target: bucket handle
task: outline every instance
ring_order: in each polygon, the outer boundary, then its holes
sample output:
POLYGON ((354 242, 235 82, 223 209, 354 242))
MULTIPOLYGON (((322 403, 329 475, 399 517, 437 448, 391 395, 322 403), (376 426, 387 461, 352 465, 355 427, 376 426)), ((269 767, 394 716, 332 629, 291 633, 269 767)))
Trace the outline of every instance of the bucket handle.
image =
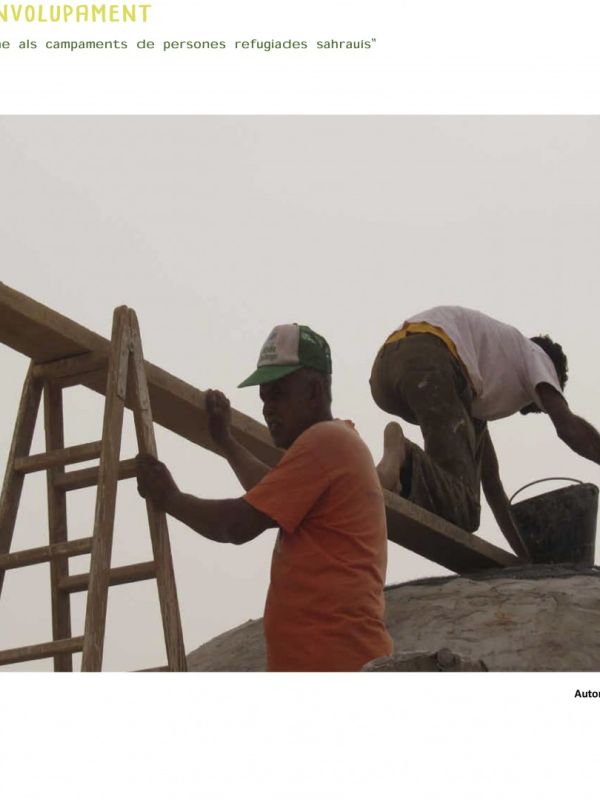
POLYGON ((528 483, 519 489, 511 496, 509 500, 509 504, 512 504, 513 499, 521 492, 525 489, 530 487, 536 484, 547 481, 561 480, 570 481, 576 483, 583 484, 584 482, 578 479, 567 477, 549 477, 547 478, 539 479, 528 483))

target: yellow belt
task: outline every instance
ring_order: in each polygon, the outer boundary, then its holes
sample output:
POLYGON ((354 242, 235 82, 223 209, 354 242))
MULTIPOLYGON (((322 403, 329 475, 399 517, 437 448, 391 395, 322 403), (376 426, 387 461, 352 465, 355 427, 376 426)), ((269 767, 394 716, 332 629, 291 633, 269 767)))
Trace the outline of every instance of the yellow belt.
POLYGON ((460 358, 457 351, 456 347, 453 342, 443 329, 428 323, 413 322, 415 323, 408 323, 401 329, 393 332, 385 341, 384 345, 403 339, 409 334, 420 333, 426 333, 431 334, 442 340, 456 359, 460 362, 460 358))

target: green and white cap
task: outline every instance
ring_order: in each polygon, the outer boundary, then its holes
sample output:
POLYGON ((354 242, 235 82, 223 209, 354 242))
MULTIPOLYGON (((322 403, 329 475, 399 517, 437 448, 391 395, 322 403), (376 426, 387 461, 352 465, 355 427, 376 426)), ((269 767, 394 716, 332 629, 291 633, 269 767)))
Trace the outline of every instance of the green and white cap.
POLYGON ((240 384, 238 388, 268 383, 277 380, 306 366, 331 375, 332 367, 330 348, 325 339, 306 326, 295 324, 277 325, 270 333, 261 350, 256 370, 245 380, 240 384))

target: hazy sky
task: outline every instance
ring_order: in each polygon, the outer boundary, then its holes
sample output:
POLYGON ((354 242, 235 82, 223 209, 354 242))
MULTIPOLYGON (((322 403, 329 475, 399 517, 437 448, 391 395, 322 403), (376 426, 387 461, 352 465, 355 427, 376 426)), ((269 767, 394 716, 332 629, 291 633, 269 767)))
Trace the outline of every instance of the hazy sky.
MULTIPOLYGON (((126 303, 138 311, 146 358, 198 387, 224 389, 237 409, 261 419, 257 388, 234 388, 254 367, 261 344, 274 323, 305 322, 330 340, 334 366, 334 414, 353 419, 377 460, 387 416, 373 404, 367 383, 372 360, 382 340, 406 317, 438 303, 470 305, 514 325, 527 334, 549 333, 563 344, 571 365, 567 396, 573 410, 600 425, 596 332, 600 238, 599 157, 600 119, 578 117, 31 117, 0 117, 0 221, 3 249, 1 281, 108 337, 113 307, 126 303)), ((274 531, 240 548, 208 542, 175 521, 169 523, 187 651, 239 623, 262 615, 274 531)), ((504 420, 490 425, 507 493, 536 478, 563 474, 597 483, 597 467, 573 454, 556 439, 549 419, 541 416, 504 420)), ((104 669, 137 669, 165 663, 155 582, 110 589, 104 669)), ((43 565, 7 573, 0 608, 0 649, 51 639, 48 567, 43 565)), ((241 490, 223 460, 158 428, 159 453, 183 489, 206 497, 240 496, 241 490)), ((112 566, 150 558, 144 508, 130 482, 120 484, 112 566)), ((40 546, 47 541, 44 474, 27 478, 12 549, 40 546)), ((102 400, 84 389, 67 392, 67 445, 100 438, 102 400)), ((5 460, 27 359, 0 346, 3 387, 0 422, 0 456, 5 460)), ((446 572, 442 568, 390 543, 388 584, 446 572)), ((91 535, 94 490, 69 494, 69 531, 72 538, 91 535)), ((479 535, 504 547, 502 537, 486 509, 479 535)), ((73 596, 74 636, 82 632, 84 594, 73 596)), ((132 424, 128 422, 122 457, 135 454, 132 424)), ((51 669, 51 661, 18 665, 12 669, 51 669)), ((86 558, 71 559, 71 572, 85 571, 86 558)), ((417 429, 407 425, 409 435, 420 441, 417 429)), ((44 449, 38 432, 33 450, 44 449)))

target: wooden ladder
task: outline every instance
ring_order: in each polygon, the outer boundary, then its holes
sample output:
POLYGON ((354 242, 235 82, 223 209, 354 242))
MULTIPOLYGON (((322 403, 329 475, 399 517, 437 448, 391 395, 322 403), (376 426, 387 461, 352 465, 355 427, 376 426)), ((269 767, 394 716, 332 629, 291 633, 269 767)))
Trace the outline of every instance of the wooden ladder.
POLYGON ((55 671, 72 671, 72 653, 82 652, 81 670, 101 671, 109 586, 156 578, 169 671, 186 671, 186 661, 166 517, 146 500, 146 505, 153 552, 153 561, 111 569, 111 556, 118 480, 135 476, 134 460, 119 461, 125 401, 132 408, 139 451, 156 456, 156 446, 138 322, 134 311, 123 305, 114 311, 111 346, 108 355, 90 353, 43 364, 31 364, 24 384, 0 499, 0 593, 6 570, 46 562, 50 563, 53 641, 0 652, 0 665, 53 657, 55 671), (102 440, 64 448, 62 388, 80 383, 82 375, 106 370, 107 378, 102 440), (47 471, 49 542, 47 546, 9 553, 25 475, 40 470, 47 471), (67 533, 66 491, 97 485, 93 536, 69 541, 67 533), (83 636, 72 636, 70 593, 88 590, 83 636), (42 394, 43 393, 46 452, 32 455, 30 451, 42 394), (91 552, 89 574, 69 575, 68 558, 91 552), (66 472, 64 466, 85 461, 99 457, 99 466, 66 472))

